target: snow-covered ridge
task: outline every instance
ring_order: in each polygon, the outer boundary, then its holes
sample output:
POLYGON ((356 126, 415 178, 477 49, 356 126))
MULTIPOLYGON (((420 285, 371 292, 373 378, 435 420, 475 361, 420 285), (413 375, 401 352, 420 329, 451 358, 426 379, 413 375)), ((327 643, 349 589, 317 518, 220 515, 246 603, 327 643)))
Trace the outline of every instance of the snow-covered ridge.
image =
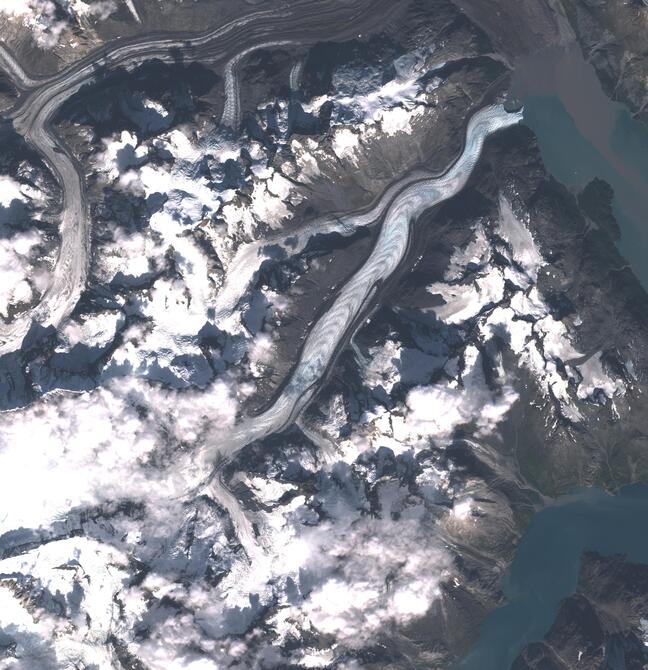
POLYGON ((486 343, 493 337, 504 338, 523 366, 531 372, 544 395, 553 397, 559 404, 560 410, 567 419, 578 421, 580 417, 576 400, 599 399, 599 394, 610 400, 625 393, 625 382, 612 377, 601 365, 599 351, 582 363, 576 363, 583 355, 574 344, 577 337, 577 320, 572 318, 569 324, 555 318, 537 286, 538 277, 546 263, 522 216, 515 213, 508 198, 500 194, 500 214, 488 241, 483 224, 476 224, 473 239, 462 249, 457 249, 451 259, 445 278, 448 283, 437 283, 428 287, 429 292, 442 296, 445 304, 433 310, 444 323, 459 325, 476 318, 481 342, 486 343), (493 263, 492 255, 495 250, 510 262, 503 269, 493 263))
MULTIPOLYGON (((21 21, 24 26, 30 29, 37 44, 43 48, 55 48, 65 35, 65 40, 72 43, 74 39, 71 29, 73 23, 89 19, 104 20, 118 10, 118 0, 0 0, 0 17, 21 21)), ((130 5, 130 0, 126 3, 130 5)))
POLYGON ((382 68, 372 67, 360 70, 347 66, 341 66, 334 72, 332 84, 335 93, 315 98, 304 103, 304 111, 315 112, 326 103, 332 103, 333 109, 331 124, 335 130, 334 143, 336 153, 341 159, 345 151, 357 146, 358 139, 357 128, 363 135, 368 127, 378 125, 383 135, 389 136, 399 132, 411 132, 410 120, 421 113, 429 102, 426 94, 433 90, 434 85, 426 87, 418 81, 425 74, 429 75, 430 71, 426 66, 434 50, 434 45, 402 55, 393 62, 395 77, 385 83, 382 68))
MULTIPOLYGON (((212 500, 220 499, 216 481, 195 495, 197 484, 210 480, 212 448, 237 450, 228 443, 245 388, 232 376, 180 393, 143 380, 140 364, 154 366, 142 353, 156 351, 158 368, 163 356, 193 345, 193 335, 203 320, 214 289, 203 279, 208 272, 191 232, 200 224, 187 211, 184 200, 198 200, 180 190, 161 204, 149 223, 151 244, 173 247, 175 275, 161 274, 146 289, 115 297, 120 309, 106 309, 87 318, 79 314, 63 328, 61 354, 82 344, 102 349, 118 331, 122 339, 107 363, 128 372, 85 394, 51 394, 27 409, 1 416, 0 471, 12 511, 1 519, 11 551, 0 563, 15 620, 21 622, 14 636, 19 657, 30 662, 46 649, 54 663, 105 663, 113 635, 150 668, 168 668, 170 658, 189 667, 205 649, 216 664, 254 667, 260 657, 279 667, 287 659, 310 667, 327 666, 341 651, 373 643, 388 625, 402 626, 424 615, 439 597, 442 583, 452 575, 452 563, 425 500, 428 495, 449 495, 441 477, 433 494, 434 467, 424 479, 424 492, 414 498, 407 487, 371 476, 378 502, 371 502, 365 490, 363 467, 356 470, 344 456, 325 471, 307 450, 293 456, 313 483, 307 496, 299 491, 299 478, 291 482, 283 452, 275 465, 270 458, 248 482, 266 506, 254 514, 260 538, 242 550, 230 520, 212 500), (261 616, 274 631, 275 641, 256 640, 255 623, 261 616), (290 642, 308 631, 323 641, 315 648, 290 642), (17 473, 29 471, 37 490, 18 486, 17 473), (146 565, 142 579, 127 580, 132 565, 146 565), (47 551, 30 550, 32 538, 47 538, 47 551), (121 311, 128 317, 145 317, 126 326, 121 311), (97 626, 86 625, 85 615, 97 617, 97 626), (133 634, 141 627, 150 629, 146 637, 133 634), (32 595, 28 602, 21 597, 28 589, 32 595), (93 510, 103 510, 97 522, 93 510)), ((406 245, 410 218, 462 188, 479 155, 485 136, 519 119, 498 107, 484 109, 471 123, 465 155, 445 176, 411 184, 390 201, 381 244, 330 314, 331 332, 323 320, 304 350, 303 370, 293 380, 288 393, 302 397, 328 366, 317 339, 325 336, 329 355, 349 325, 343 318, 348 304, 358 310, 378 278, 397 267, 406 245)), ((262 361, 266 342, 256 341, 253 355, 262 361)), ((273 429, 271 412, 263 420, 267 434, 273 429)))
POLYGON ((615 418, 614 400, 626 394, 626 383, 607 369, 598 351, 585 360, 576 347, 579 319, 560 320, 554 317, 536 282, 546 266, 542 253, 530 232, 528 215, 514 209, 508 196, 500 195, 499 216, 495 221, 477 221, 470 239, 451 254, 444 281, 428 285, 429 292, 444 299, 441 306, 420 310, 421 316, 432 312, 438 320, 437 330, 432 336, 418 326, 416 313, 399 312, 398 317, 411 324, 414 346, 404 344, 392 335, 384 343, 368 350, 366 358, 360 353, 357 359, 364 384, 374 400, 373 407, 352 418, 340 403, 322 411, 330 418, 314 429, 338 446, 338 456, 352 461, 368 449, 388 448, 397 455, 425 449, 431 444, 442 446, 453 441, 461 427, 476 439, 497 439, 498 428, 518 399, 519 371, 505 368, 499 351, 501 344, 510 349, 522 367, 529 372, 541 396, 548 404, 555 403, 557 414, 574 423, 582 421, 583 402, 605 405, 615 418), (402 396, 406 389, 404 403, 392 400, 402 396), (492 372, 486 380, 485 365, 492 372), (348 434, 350 420, 355 428, 348 434))
MULTIPOLYGON (((480 509, 472 489, 457 487, 439 459, 415 460, 431 443, 445 444, 458 426, 473 423, 475 437, 492 437, 518 396, 503 374, 494 389, 485 380, 479 348, 468 345, 461 360, 442 362, 448 378, 441 384, 416 383, 396 412, 366 413, 341 440, 338 423, 351 423, 336 398, 327 425, 311 425, 339 449, 325 458, 303 442, 273 450, 252 448, 234 482, 252 501, 250 514, 258 534, 242 548, 237 515, 224 513, 218 479, 210 480, 213 454, 231 456, 254 437, 265 438, 307 403, 333 352, 378 281, 398 266, 406 245, 410 218, 463 187, 488 133, 520 119, 498 108, 487 110, 471 128, 465 156, 446 176, 407 184, 406 198, 390 198, 378 251, 314 330, 287 393, 268 414, 240 423, 240 407, 271 356, 274 333, 263 322, 269 311, 281 311, 286 298, 254 282, 266 240, 275 240, 325 159, 348 167, 362 160, 362 137, 409 132, 427 97, 416 82, 426 54, 395 63, 397 79, 355 96, 339 89, 333 104, 361 115, 352 121, 336 120, 324 140, 283 138, 282 148, 296 149, 284 164, 270 161, 266 146, 250 140, 233 141, 212 122, 195 133, 182 126, 146 141, 128 131, 106 139, 93 159, 102 185, 149 214, 144 225, 116 225, 96 256, 94 276, 101 290, 61 328, 55 357, 69 363, 73 351, 96 357, 100 386, 82 394, 50 393, 26 409, 0 416, 0 470, 8 513, 1 518, 7 551, 0 563, 0 597, 17 626, 14 632, 18 662, 109 666, 118 650, 138 657, 149 668, 330 666, 347 653, 378 641, 385 630, 421 619, 438 600, 445 584, 458 578, 444 535, 445 526, 471 527, 480 509), (382 458, 397 458, 402 480, 383 469, 382 458), (246 248, 251 250, 248 273, 237 276, 246 248), (236 281, 227 300, 221 299, 232 273, 236 281), (18 486, 27 478, 34 487, 18 486)), ((474 303, 500 301, 506 280, 519 282, 526 291, 537 278, 533 240, 510 211, 497 231, 515 263, 508 272, 481 277, 468 287, 473 267, 488 272, 491 242, 482 228, 471 248, 455 252, 445 287, 430 287, 447 297, 445 320, 456 325, 479 316, 474 303)), ((411 352, 391 340, 363 372, 365 384, 391 391, 398 382, 393 359, 404 367, 411 352)), ((142 124, 167 115, 160 103, 142 98, 142 124)), ((376 219, 360 215, 335 230, 351 231, 376 219)), ((30 372, 46 386, 48 372, 39 360, 30 372)), ((542 315, 541 298, 528 295, 532 308, 542 315)), ((291 253, 300 254, 306 242, 297 235, 291 253)), ((322 220, 322 227, 341 225, 339 221, 322 220)))
MULTIPOLYGON (((92 159, 103 184, 126 196, 146 199, 165 198, 162 209, 152 214, 146 227, 127 234, 119 227, 114 230, 112 240, 104 240, 96 256, 95 277, 102 282, 126 281, 133 286, 155 282, 151 292, 130 303, 152 326, 139 334, 139 353, 130 346, 115 353, 106 373, 128 364, 141 375, 158 368, 203 385, 209 374, 186 374, 173 368, 179 356, 200 360, 202 354, 192 341, 202 326, 212 318, 217 327, 235 336, 250 340, 245 314, 246 302, 255 300, 254 282, 263 263, 275 256, 281 247, 287 257, 301 253, 313 234, 336 232, 346 235, 378 218, 379 214, 341 219, 322 217, 295 234, 282 232, 293 215, 294 208, 308 195, 306 187, 319 173, 318 164, 331 158, 315 139, 276 138, 282 150, 283 163, 271 162, 267 146, 243 137, 236 141, 210 120, 196 129, 181 126, 144 141, 136 132, 124 131, 102 140, 102 148, 92 159), (153 279, 166 268, 171 254, 179 277, 173 282, 153 279)), ((411 108, 415 98, 426 94, 416 82, 426 59, 422 52, 403 58, 411 64, 397 68, 397 78, 378 91, 359 95, 360 108, 370 99, 374 115, 383 110, 411 108)), ((335 125, 330 135, 335 148, 349 128, 335 125)), ((167 110, 153 100, 148 106, 158 115, 165 116, 167 110)), ((337 95, 344 105, 350 104, 348 93, 337 95)), ((344 76, 334 79, 343 90, 344 76)))
POLYGON ((28 306, 45 291, 49 282, 49 271, 43 256, 49 251, 46 236, 43 230, 34 226, 25 227, 23 220, 28 217, 35 221, 41 218, 42 214, 41 208, 46 205, 46 197, 37 185, 5 175, 0 175, 0 272, 3 278, 0 290, 0 320, 9 321, 15 313, 28 306))

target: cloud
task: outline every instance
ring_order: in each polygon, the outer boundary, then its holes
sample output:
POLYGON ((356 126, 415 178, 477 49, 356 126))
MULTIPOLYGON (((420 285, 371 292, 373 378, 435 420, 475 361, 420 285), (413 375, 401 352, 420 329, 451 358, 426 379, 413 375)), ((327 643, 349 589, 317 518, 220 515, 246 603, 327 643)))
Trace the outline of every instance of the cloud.
POLYGON ((98 667, 112 667, 112 651, 109 644, 114 622, 122 614, 113 596, 121 591, 123 582, 128 576, 128 559, 126 555, 101 543, 83 538, 70 538, 42 545, 35 550, 0 561, 0 626, 16 645, 13 653, 17 661, 6 668, 30 668, 46 670, 64 667, 76 667, 81 663, 98 667))
POLYGON ((51 48, 57 45, 61 35, 67 26, 67 21, 57 18, 57 4, 51 0, 0 0, 0 12, 12 17, 21 18, 24 25, 32 30, 35 41, 42 47, 51 48))
POLYGON ((36 230, 22 233, 17 233, 7 238, 0 238, 0 273, 2 280, 0 287, 0 318, 9 319, 10 307, 31 302, 34 297, 34 289, 42 291, 48 284, 48 274, 45 270, 34 271, 34 263, 38 257, 37 251, 43 240, 42 234, 36 230))
MULTIPOLYGON (((249 565, 246 556, 229 552, 224 525, 199 504, 182 512, 171 496, 168 477, 150 476, 146 492, 132 462, 121 452, 122 490, 146 503, 146 517, 98 517, 84 528, 96 537, 71 537, 54 541, 17 556, 0 560, 0 602, 5 602, 12 629, 0 612, 0 626, 19 643, 20 657, 27 660, 48 649, 55 659, 51 668, 74 662, 105 664, 110 656, 113 636, 150 669, 227 667, 248 668, 282 668, 289 660, 304 667, 326 667, 345 650, 358 649, 379 639, 392 625, 405 626, 424 615, 440 596, 440 584, 452 574, 451 558, 421 502, 413 503, 408 489, 395 482, 379 483, 377 514, 365 514, 364 484, 347 469, 338 467, 334 476, 322 476, 313 498, 298 497, 257 516, 264 548, 249 565), (204 578, 206 566, 229 555, 228 569, 216 583, 204 578), (33 594, 28 600, 6 590, 8 576, 33 594), (328 509, 328 519, 318 522, 315 507, 328 509), (147 568, 137 580, 132 571, 140 564, 147 568), (391 514, 397 508, 402 512, 398 519, 391 514), (177 535, 183 526, 192 533, 177 535), (308 640, 319 640, 313 648, 308 640)), ((103 461, 95 467, 106 474, 102 483, 115 502, 116 464, 103 461)), ((186 476, 188 463, 174 450, 176 477, 186 476)), ((93 480, 92 466, 87 463, 84 473, 93 480)), ((75 496, 71 480, 65 494, 75 496)), ((48 490, 61 483, 52 479, 48 490)))
POLYGON ((70 26, 69 19, 75 20, 85 17, 93 17, 103 21, 118 9, 115 0, 60 0, 56 2, 52 0, 0 0, 0 12, 11 18, 21 19, 24 25, 32 30, 35 41, 43 48, 54 48, 59 42, 62 35, 70 26), (67 18, 59 18, 61 10, 67 14, 67 18))
POLYGON ((80 17, 89 15, 97 18, 100 20, 104 20, 117 10, 118 6, 116 0, 63 0, 70 12, 80 17))
POLYGON ((0 604, 0 629, 17 643, 18 662, 13 667, 53 669, 81 664, 113 667, 112 636, 131 642, 135 628, 156 604, 154 584, 172 584, 184 574, 190 581, 206 571, 212 549, 223 560, 228 542, 219 510, 194 492, 211 474, 211 464, 194 463, 193 455, 206 426, 225 429, 233 424, 238 405, 228 386, 219 380, 200 393, 173 391, 127 377, 85 394, 60 393, 47 395, 31 407, 0 415, 0 557, 0 604), (145 588, 129 582, 142 564, 152 574, 145 588))
POLYGON ((333 536, 330 543, 323 542, 318 549, 329 563, 330 574, 309 593, 301 609, 312 626, 322 633, 333 635, 338 642, 349 648, 360 648, 384 632, 389 623, 395 623, 402 626, 426 614, 440 594, 439 584, 448 577, 451 567, 450 559, 433 530, 417 519, 406 519, 395 521, 390 518, 375 519, 364 517, 345 533, 337 533, 335 528, 329 529, 333 536))
POLYGON ((450 439, 459 426, 474 424, 478 435, 492 434, 519 396, 507 385, 499 389, 490 389, 486 384, 483 371, 481 356, 475 347, 469 345, 465 352, 465 365, 462 377, 462 386, 443 382, 430 386, 418 387, 410 391, 407 397, 409 412, 406 417, 407 428, 412 434, 431 437, 443 441, 450 439))
MULTIPOLYGON (((428 290, 443 297, 446 304, 432 309, 443 323, 461 326, 470 319, 476 318, 479 336, 483 344, 495 339, 506 342, 525 368, 534 376, 543 395, 558 400, 562 415, 572 421, 580 421, 582 417, 576 405, 576 399, 592 399, 597 389, 607 398, 623 395, 626 390, 623 380, 611 378, 599 364, 595 356, 580 366, 570 362, 582 356, 573 344, 578 320, 571 323, 555 318, 536 285, 539 273, 545 262, 529 228, 530 216, 522 212, 515 213, 508 198, 500 194, 498 217, 492 229, 497 237, 489 240, 488 227, 481 221, 474 227, 472 240, 453 252, 443 281, 431 285, 428 290), (503 270, 492 264, 495 250, 510 260, 503 270)), ((414 411, 413 418, 421 417, 421 431, 426 424, 432 432, 448 435, 459 425, 467 421, 472 411, 477 414, 476 426, 479 432, 492 432, 489 427, 502 418, 514 399, 510 392, 505 391, 496 399, 474 387, 470 389, 464 380, 465 388, 461 391, 453 386, 413 390, 407 402, 414 411)))
POLYGON ((24 202, 26 198, 22 190, 22 185, 18 181, 7 175, 0 175, 0 205, 4 208, 8 208, 14 200, 24 202))
POLYGON ((164 510, 174 496, 180 498, 210 473, 193 466, 190 451, 179 450, 171 463, 167 461, 169 450, 181 444, 190 445, 198 440, 205 425, 228 427, 233 423, 237 405, 226 385, 218 380, 203 392, 174 392, 133 378, 112 381, 107 386, 85 394, 52 394, 31 407, 0 415, 0 534, 16 528, 44 528, 77 508, 122 500, 140 501, 153 509, 164 510))
POLYGON ((378 493, 383 504, 377 514, 367 515, 362 481, 345 468, 338 468, 335 477, 322 476, 315 495, 309 499, 299 496, 255 517, 264 550, 253 557, 250 566, 239 560, 213 589, 198 581, 188 584, 147 578, 142 585, 156 598, 166 597, 181 604, 186 616, 168 616, 151 630, 147 639, 131 646, 149 668, 163 670, 172 658, 179 667, 191 667, 191 646, 208 649, 213 663, 243 668, 281 668, 292 662, 303 667, 326 667, 345 650, 358 649, 379 639, 393 625, 404 626, 424 615, 440 596, 440 584, 452 574, 451 558, 421 503, 412 504, 407 487, 389 486, 389 492, 378 493), (327 519, 318 521, 315 508, 328 510, 327 519), (401 509, 401 518, 394 519, 391 512, 394 507, 401 509))

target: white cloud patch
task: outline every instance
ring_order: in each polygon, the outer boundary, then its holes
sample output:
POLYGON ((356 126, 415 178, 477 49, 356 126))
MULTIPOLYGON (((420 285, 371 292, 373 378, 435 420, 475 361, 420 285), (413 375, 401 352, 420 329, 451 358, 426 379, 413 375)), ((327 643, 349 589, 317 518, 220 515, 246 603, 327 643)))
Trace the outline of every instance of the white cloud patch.
POLYGON ((338 567, 333 574, 309 594, 302 609, 310 624, 322 633, 333 635, 338 641, 351 648, 360 648, 369 642, 391 622, 403 625, 426 614, 440 594, 439 585, 451 572, 450 559, 436 538, 425 538, 425 529, 418 519, 395 522, 390 520, 362 521, 349 534, 335 539, 331 546, 322 548, 338 567))
MULTIPOLYGON (((427 288, 431 293, 442 296, 445 304, 432 310, 447 324, 459 325, 478 316, 477 327, 484 343, 496 336, 505 340, 524 366, 532 373, 544 395, 551 395, 560 402, 562 414, 571 420, 580 421, 581 415, 575 404, 576 399, 591 399, 598 389, 607 399, 625 393, 625 383, 610 377, 601 365, 599 355, 592 357, 583 365, 573 363, 583 355, 574 347, 574 327, 554 317, 535 284, 540 270, 545 262, 528 227, 530 222, 528 213, 515 213, 507 196, 499 195, 499 216, 493 228, 497 238, 505 243, 489 241, 487 230, 483 223, 476 224, 472 238, 467 244, 453 252, 445 277, 446 282, 438 282, 427 288), (496 249, 520 268, 506 267, 503 271, 492 263, 492 253, 496 249), (504 300, 506 279, 509 283, 508 305, 504 300), (575 395, 570 389, 572 382, 577 388, 575 395)), ((452 405, 450 391, 445 399, 452 405)))
MULTIPOLYGON (((407 489, 397 487, 384 495, 385 505, 379 518, 365 515, 366 500, 349 480, 342 489, 333 481, 322 488, 309 503, 301 495, 272 512, 257 516, 264 551, 254 556, 251 571, 238 566, 219 584, 218 595, 196 588, 187 590, 175 584, 167 593, 181 599, 195 611, 197 622, 211 634, 225 635, 245 630, 265 603, 276 603, 267 623, 278 634, 272 645, 276 648, 308 631, 335 638, 332 647, 320 645, 318 654, 302 645, 292 652, 293 660, 307 667, 324 667, 343 649, 360 648, 373 640, 391 624, 402 626, 424 615, 439 597, 441 584, 452 572, 451 561, 432 524, 421 521, 425 514, 424 507, 407 502, 407 489), (311 506, 315 501, 326 510, 328 519, 318 523, 311 506), (390 505, 403 510, 402 518, 395 520, 391 518, 390 505)), ((160 652, 167 635, 164 631, 157 631, 141 657, 148 663, 160 652)), ((243 643, 244 653, 253 645, 254 633, 248 633, 243 643)), ((280 657, 268 667, 280 667, 287 659, 280 657)), ((252 479, 256 489, 269 490, 256 479, 252 479)), ((239 662, 253 666, 249 657, 239 662)), ((265 499, 276 498, 280 490, 265 499)))
POLYGON ((12 19, 21 20, 22 24, 32 30, 36 43, 43 48, 52 48, 57 46, 63 35, 71 26, 71 21, 77 21, 81 19, 93 19, 104 20, 117 10, 117 4, 115 0, 61 0, 57 3, 52 0, 0 0, 0 13, 12 19), (67 14, 67 18, 59 18, 61 9, 67 14))
POLYGON ((0 316, 7 321, 10 317, 10 308, 28 304, 35 298, 35 291, 42 291, 47 286, 49 274, 44 270, 34 271, 34 263, 38 258, 38 249, 43 240, 40 232, 36 230, 22 233, 17 233, 8 238, 0 239, 0 274, 2 278, 0 289, 0 316))
POLYGON ((144 145, 139 145, 137 135, 128 131, 123 131, 116 137, 102 140, 105 148, 103 152, 96 156, 95 161, 99 170, 108 174, 109 178, 113 180, 123 173, 129 168, 137 165, 145 159, 148 153, 148 149, 144 145))
MULTIPOLYGON (((225 383, 217 382, 204 392, 173 392, 129 378, 82 395, 67 393, 51 394, 29 408, 0 415, 0 536, 4 550, 22 539, 28 550, 0 561, 0 627, 16 644, 16 662, 7 668, 38 667, 47 660, 45 667, 112 667, 114 656, 110 636, 131 640, 136 625, 155 602, 150 590, 128 585, 134 570, 133 559, 144 561, 152 570, 151 584, 175 569, 178 575, 195 561, 183 553, 182 527, 195 522, 196 487, 205 481, 212 467, 195 463, 192 456, 206 426, 226 429, 233 424, 238 405, 225 383), (51 540, 29 550, 29 543, 40 535, 51 540), (123 513, 129 507, 142 512, 123 513), (73 537, 81 528, 85 536, 73 537)), ((204 529, 213 546, 226 541, 222 527, 211 524, 204 529)), ((199 529, 193 532, 194 542, 199 543, 199 529)), ((67 337, 79 336, 77 330, 70 330, 67 337)))
POLYGON ((19 527, 34 528, 45 527, 77 507, 122 500, 140 500, 163 514, 166 507, 172 515, 170 500, 179 497, 208 474, 192 466, 189 452, 177 452, 169 469, 152 469, 148 462, 162 456, 171 445, 196 443, 205 425, 228 427, 232 425, 238 405, 223 382, 215 382, 207 391, 170 391, 132 379, 124 379, 82 395, 71 394, 51 395, 31 407, 0 415, 0 533, 19 527))
POLYGON ((0 175, 0 207, 9 208, 13 201, 20 201, 24 202, 26 198, 23 192, 23 187, 18 181, 7 175, 0 175))
POLYGON ((349 128, 339 128, 334 131, 332 146, 333 150, 337 157, 341 159, 346 158, 353 161, 355 152, 359 144, 359 139, 358 134, 349 128))
POLYGON ((0 561, 0 627, 4 628, 17 643, 14 653, 16 661, 5 668, 77 667, 81 664, 103 668, 112 667, 112 655, 109 644, 109 637, 120 614, 119 606, 113 597, 123 589, 123 583, 128 577, 128 557, 121 552, 101 543, 83 538, 76 538, 51 542, 21 555, 0 561), (58 604, 58 608, 66 612, 66 617, 57 616, 38 604, 38 598, 26 599, 12 589, 12 581, 21 587, 37 585, 36 594, 44 588, 58 604))
POLYGON ((331 95, 315 98, 304 105, 305 110, 313 112, 317 110, 327 101, 333 103, 332 125, 352 123, 369 126, 381 123, 384 134, 391 135, 401 132, 411 132, 410 123, 414 116, 421 114, 424 109, 425 93, 417 80, 426 70, 426 60, 434 49, 428 48, 405 54, 394 61, 395 77, 387 82, 382 81, 383 72, 377 68, 368 68, 357 70, 351 66, 341 66, 333 73, 332 86, 335 92, 331 95))
POLYGON ((612 398, 616 396, 624 395, 626 390, 625 383, 619 379, 615 379, 608 374, 604 367, 600 351, 588 358, 586 362, 579 365, 578 370, 582 378, 578 388, 577 396, 581 399, 593 398, 597 392, 601 393, 608 398, 612 398))
POLYGON ((406 418, 407 429, 412 435, 427 436, 443 441, 450 439, 458 427, 474 423, 477 435, 485 435, 493 433, 518 397, 517 393, 509 386, 493 390, 489 389, 484 378, 481 357, 476 348, 470 345, 465 352, 465 363, 461 388, 453 383, 441 383, 430 386, 416 388, 409 392, 407 399, 409 413, 406 418))
POLYGON ((78 344, 82 344, 91 347, 106 347, 113 341, 118 330, 124 322, 124 314, 120 311, 113 310, 89 315, 85 315, 77 319, 70 320, 65 324, 60 333, 60 337, 67 347, 71 348, 78 344))

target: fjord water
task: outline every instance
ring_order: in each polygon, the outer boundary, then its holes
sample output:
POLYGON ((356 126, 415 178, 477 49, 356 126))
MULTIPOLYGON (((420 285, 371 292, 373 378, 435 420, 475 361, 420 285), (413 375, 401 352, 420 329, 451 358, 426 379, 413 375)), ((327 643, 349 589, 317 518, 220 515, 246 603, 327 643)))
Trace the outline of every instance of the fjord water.
POLYGON ((490 614, 481 626, 479 639, 471 652, 458 666, 459 670, 507 670, 526 644, 542 639, 553 623, 560 601, 575 591, 582 552, 592 550, 604 555, 624 553, 631 562, 648 563, 648 537, 645 532, 648 515, 648 486, 634 485, 623 489, 615 496, 609 495, 599 489, 591 488, 562 498, 536 515, 518 546, 514 560, 503 580, 502 587, 507 603, 490 614))
POLYGON ((613 211, 622 231, 618 248, 643 286, 648 290, 648 265, 645 261, 648 251, 648 127, 633 118, 627 108, 606 96, 592 66, 584 60, 578 46, 554 47, 528 58, 517 67, 513 84, 513 92, 524 104, 524 122, 535 132, 546 168, 561 182, 576 192, 596 177, 604 179, 614 188, 613 211))
MULTIPOLYGON (((583 58, 578 46, 554 47, 528 58, 517 67, 513 83, 513 93, 524 105, 524 122, 535 132, 544 163, 555 178, 576 193, 595 177, 605 179, 614 189, 613 210, 621 231, 618 248, 643 286, 648 289, 648 167, 648 128, 633 118, 626 108, 606 97, 594 70, 583 58)), ((502 582, 506 604, 492 612, 481 625, 479 639, 471 652, 458 666, 460 670, 507 670, 527 643, 542 639, 553 623, 560 601, 575 591, 582 553, 591 549, 605 555, 625 553, 631 561, 648 563, 648 536, 644 533, 648 514, 648 487, 635 485, 624 489, 617 496, 611 496, 598 489, 587 489, 561 499, 535 516, 516 550, 515 557, 502 582)))

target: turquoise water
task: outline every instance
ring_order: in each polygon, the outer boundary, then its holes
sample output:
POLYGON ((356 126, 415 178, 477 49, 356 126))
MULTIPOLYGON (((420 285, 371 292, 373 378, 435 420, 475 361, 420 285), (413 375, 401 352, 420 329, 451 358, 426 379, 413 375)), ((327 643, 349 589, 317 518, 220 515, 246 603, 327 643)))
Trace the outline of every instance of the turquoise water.
POLYGON ((632 118, 628 111, 618 105, 614 105, 615 119, 612 129, 607 132, 604 154, 580 132, 576 123, 558 97, 542 96, 531 96, 525 100, 524 122, 536 133, 545 165, 552 175, 567 186, 580 190, 595 177, 605 179, 613 188, 615 193, 613 209, 621 230, 619 249, 644 287, 648 289, 648 264, 645 260, 648 253, 648 128, 632 118))
MULTIPOLYGON (((615 191, 613 209, 621 230, 618 248, 643 286, 648 289, 648 173, 648 128, 633 118, 626 108, 606 97, 591 66, 583 60, 580 50, 573 46, 565 48, 551 48, 532 56, 518 66, 513 83, 514 94, 524 103, 524 122, 535 132, 545 166, 554 177, 577 194, 595 176, 606 180, 615 191)), ((648 563, 648 487, 635 485, 624 489, 615 497, 596 489, 589 489, 561 499, 535 516, 520 544, 501 586, 508 604, 490 613, 480 629, 480 636, 473 650, 457 667, 461 670, 506 670, 527 643, 542 639, 552 624, 561 600, 575 591, 582 552, 592 549, 603 554, 626 553, 632 561, 648 563)))
POLYGON ((598 489, 588 489, 561 499, 535 516, 517 550, 515 558, 503 581, 502 587, 508 603, 490 614, 481 626, 479 639, 473 650, 458 666, 458 670, 506 670, 527 643, 541 639, 553 623, 560 601, 575 591, 582 552, 588 550, 593 550, 605 555, 624 552, 631 561, 648 563, 648 535, 645 531, 648 520, 648 486, 634 485, 624 488, 617 496, 611 496, 598 489))

